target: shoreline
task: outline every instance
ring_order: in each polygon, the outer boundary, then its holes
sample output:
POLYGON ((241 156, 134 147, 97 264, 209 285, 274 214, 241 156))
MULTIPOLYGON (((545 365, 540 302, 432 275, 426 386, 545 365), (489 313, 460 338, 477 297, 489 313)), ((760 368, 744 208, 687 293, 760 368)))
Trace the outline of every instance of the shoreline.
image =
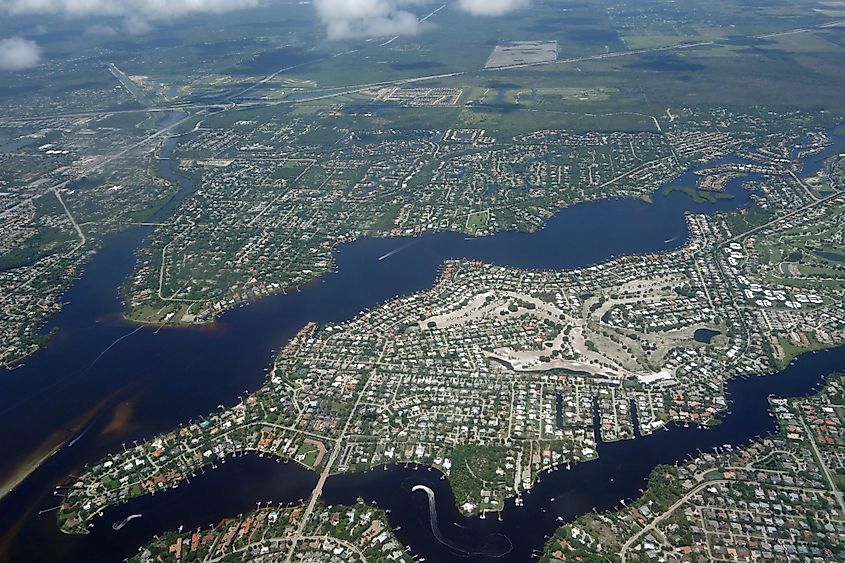
MULTIPOLYGON (((104 398, 90 409, 72 422, 69 428, 58 430, 51 435, 25 459, 12 466, 6 475, 0 475, 0 501, 10 494, 46 462, 70 443, 87 432, 87 428, 103 411, 106 406, 115 399, 121 390, 117 390, 104 398)), ((112 416, 106 430, 111 428, 112 416)), ((114 409, 119 409, 121 405, 117 404, 114 409)), ((124 422, 131 418, 131 414, 124 422)), ((99 435, 105 431, 101 430, 99 435)))
MULTIPOLYGON (((470 233, 456 229, 440 229, 426 230, 410 235, 391 235, 388 231, 344 238, 332 245, 330 249, 331 262, 324 269, 315 271, 313 277, 302 284, 287 286, 263 293, 256 299, 244 299, 213 313, 209 320, 200 322, 163 321, 134 319, 126 314, 131 310, 127 307, 128 296, 125 291, 125 278, 118 288, 121 304, 120 310, 112 312, 127 326, 137 326, 155 327, 159 330, 170 327, 179 328, 214 327, 218 322, 220 317, 238 308, 279 295, 306 288, 318 283, 328 275, 338 272, 335 256, 344 245, 367 239, 400 241, 404 239, 415 241, 430 235, 453 234, 480 240, 500 234, 532 234, 544 229, 560 212, 582 205, 625 200, 644 203, 650 206, 655 204, 655 196, 661 194, 665 196, 670 194, 663 192, 669 184, 692 170, 686 169, 674 178, 658 186, 648 193, 637 196, 622 196, 618 195, 580 199, 555 208, 549 215, 538 224, 528 224, 512 229, 504 229, 483 233, 470 233)), ((0 367, 12 366, 40 351, 48 344, 47 340, 26 355, 0 367)), ((60 308, 44 320, 48 324, 65 307, 60 308)), ((78 281, 78 276, 63 291, 62 296, 78 281)), ((133 251, 137 255, 138 250, 144 243, 143 238, 133 251)), ((130 231, 133 227, 109 234, 114 235, 130 231)), ((90 258, 102 249, 102 242, 90 258)), ((160 301, 161 306, 168 305, 168 300, 160 301)), ((704 205, 693 200, 693 205, 704 205)), ((709 210, 705 209, 700 212, 710 214, 709 210)), ((684 213, 697 214, 689 210, 684 213)))
MULTIPOLYGON (((602 444, 633 443, 640 437, 647 437, 654 433, 638 435, 641 429, 637 429, 631 438, 609 440, 597 439, 595 456, 585 460, 562 460, 532 472, 533 477, 531 486, 501 499, 502 510, 485 510, 475 509, 468 511, 456 503, 454 507, 461 516, 467 518, 485 517, 489 514, 501 514, 507 503, 531 493, 542 482, 544 475, 556 472, 567 466, 583 466, 598 461, 601 457, 598 447, 602 444)), ((328 473, 329 478, 352 478, 381 470, 385 471, 411 467, 415 471, 422 469, 440 474, 439 479, 448 482, 454 498, 454 490, 449 477, 439 465, 422 461, 398 460, 390 463, 382 463, 353 471, 332 471, 328 473)), ((713 421, 693 422, 670 418, 663 426, 663 430, 679 429, 710 430, 724 423, 726 418, 731 416, 735 400, 727 393, 728 400, 723 408, 713 414, 713 421)), ((229 460, 245 458, 260 458, 285 463, 292 462, 302 467, 315 475, 320 475, 316 469, 292 458, 248 448, 223 457, 219 468, 229 460)), ((761 372, 750 376, 735 375, 725 380, 725 386, 734 381, 761 379, 774 377, 781 374, 799 359, 817 352, 828 352, 845 347, 845 343, 839 343, 821 350, 809 350, 798 355, 788 365, 774 371, 761 372)), ((125 498, 119 504, 111 504, 92 514, 92 518, 81 522, 87 527, 79 529, 68 529, 56 526, 61 533, 68 536, 83 536, 90 533, 88 527, 94 520, 110 510, 137 499, 151 497, 156 494, 148 492, 138 496, 125 498)), ((794 395, 780 396, 769 392, 766 402, 771 413, 771 397, 790 398, 807 396, 807 392, 794 395)), ((182 486, 189 486, 190 482, 183 479, 169 485, 164 491, 182 486)), ((779 431, 777 425, 774 431, 751 439, 749 443, 753 443, 779 431)), ((202 473, 214 470, 213 464, 207 464, 195 469, 202 473)), ((839 368, 821 376, 824 382, 832 375, 839 372, 839 368)), ((811 390, 810 397, 818 391, 811 390)), ((633 501, 640 497, 636 496, 629 500, 633 501)))
POLYGON ((64 447, 72 438, 72 435, 64 438, 44 445, 37 450, 28 458, 17 465, 0 483, 0 500, 2 500, 11 493, 44 463, 52 457, 64 447))
MULTIPOLYGON (((387 510, 388 514, 394 513, 390 523, 396 530, 402 529, 408 531, 406 523, 408 518, 413 518, 413 513, 403 512, 407 499, 396 500, 396 492, 390 486, 399 484, 399 479, 404 483, 409 476, 420 475, 414 482, 430 482, 436 488, 438 499, 454 498, 454 490, 448 476, 444 476, 442 469, 420 462, 395 462, 388 464, 380 464, 364 470, 351 473, 341 473, 333 472, 331 478, 336 481, 326 490, 320 500, 327 504, 345 504, 352 494, 363 494, 362 498, 369 503, 375 503, 381 508, 387 510), (384 472, 397 477, 389 477, 387 481, 374 481, 365 476, 379 476, 384 472), (352 485, 360 482, 362 475, 368 484, 360 491, 352 485), (392 499, 383 502, 385 498, 392 499)), ((554 494, 559 499, 568 493, 558 491, 554 486, 562 484, 576 485, 584 478, 583 473, 592 467, 596 467, 601 472, 607 469, 586 462, 577 464, 578 470, 573 466, 571 475, 562 469, 565 463, 557 463, 552 471, 542 471, 535 476, 535 483, 531 490, 507 497, 506 502, 501 511, 477 511, 469 515, 462 510, 460 506, 443 506, 447 519, 451 519, 453 514, 460 519, 469 517, 475 523, 466 523, 474 527, 479 521, 486 520, 504 522, 501 526, 519 526, 519 522, 509 518, 520 505, 516 505, 514 499, 522 497, 525 501, 525 507, 519 510, 541 510, 546 513, 544 501, 547 494, 554 494), (557 479, 550 477, 559 470, 563 476, 557 479), (562 477, 563 482, 559 481, 562 477)), ((795 380, 786 374, 784 378, 775 383, 775 387, 766 390, 764 394, 765 410, 770 416, 765 416, 764 412, 755 412, 752 417, 758 421, 770 421, 771 411, 771 397, 791 398, 795 397, 812 396, 818 392, 818 387, 826 382, 833 375, 841 371, 834 366, 830 371, 819 371, 817 384, 798 388, 794 387, 795 380), (787 384, 786 388, 778 386, 780 382, 787 384)), ((723 439, 714 436, 704 428, 685 428, 679 424, 674 424, 674 430, 684 436, 692 432, 697 432, 708 442, 701 448, 708 448, 722 443, 723 439)), ((756 443, 780 431, 780 424, 776 420, 774 426, 767 432, 754 436, 752 431, 739 436, 735 446, 742 447, 756 443)), ((612 449, 605 453, 608 457, 603 463, 600 458, 593 460, 600 464, 607 465, 624 458, 630 454, 631 446, 620 448, 615 442, 606 444, 612 449)), ((118 517, 127 511, 135 511, 136 507, 128 506, 125 501, 117 505, 113 505, 104 510, 102 516, 108 517, 116 515, 118 517), (110 511, 119 507, 117 514, 110 511)), ((622 497, 625 502, 634 502, 644 494, 646 487, 638 493, 633 492, 638 482, 619 490, 619 494, 627 495, 634 494, 631 498, 622 497)), ((228 459, 238 464, 240 460, 244 463, 258 462, 259 456, 252 452, 236 455, 228 459)), ((645 467, 644 479, 653 474, 654 470, 663 465, 672 464, 671 460, 654 459, 658 463, 651 467, 645 467)), ((404 544, 413 546, 421 538, 411 535, 402 540, 404 544)), ((263 458, 266 463, 278 462, 281 456, 269 456, 265 454, 263 458)), ((561 515, 568 521, 574 521, 571 515, 565 516, 570 512, 570 508, 563 508, 561 515)), ((90 535, 83 533, 62 534, 71 537, 83 538, 90 535)), ((639 479, 639 472, 635 469, 628 479, 639 479)), ((618 506, 609 505, 600 512, 617 510, 618 506)), ((226 482, 231 476, 221 475, 215 479, 226 482)), ((758 393, 752 398, 754 405, 758 404, 758 393)), ((573 510, 580 514, 581 508, 576 506, 573 510)), ((733 416, 743 416, 736 409, 733 416)), ((658 435, 658 443, 666 438, 658 435)), ((630 444, 635 440, 626 440, 622 442, 630 444)), ((584 514, 590 511, 584 504, 584 514)), ((673 454, 683 455, 684 451, 678 451, 673 454)), ((562 525, 560 520, 556 518, 557 526, 562 525)), ((239 471, 237 464, 231 471, 239 471)), ((759 377, 770 377, 761 373, 759 377)), ((132 502, 142 496, 127 501, 132 502)), ((186 485, 180 483, 180 489, 186 485)), ((144 495, 146 499, 153 495, 144 495)), ((620 497, 615 497, 617 504, 620 497)), ((400 533, 400 538, 405 534, 400 533)), ((842 344, 839 348, 845 348, 842 344)), ((316 472, 309 470, 312 474, 316 472)))

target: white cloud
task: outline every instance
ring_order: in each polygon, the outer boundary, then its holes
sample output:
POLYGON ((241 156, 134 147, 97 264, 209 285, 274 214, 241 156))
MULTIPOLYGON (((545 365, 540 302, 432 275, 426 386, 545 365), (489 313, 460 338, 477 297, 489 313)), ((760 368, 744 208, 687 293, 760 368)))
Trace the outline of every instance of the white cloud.
MULTIPOLYGON (((223 13, 257 6, 264 0, 0 0, 0 12, 13 15, 28 14, 55 14, 73 17, 118 17, 123 19, 123 29, 126 33, 137 35, 149 32, 152 27, 152 23, 195 14, 210 13, 223 13)), ((91 26, 89 35, 104 31, 106 26, 91 26)))
POLYGON ((377 37, 399 35, 414 35, 420 32, 420 23, 416 16, 402 7, 420 2, 413 0, 313 0, 318 16, 325 26, 330 39, 342 39, 356 37, 377 37))
POLYGON ((261 0, 0 0, 0 11, 12 14, 58 14, 72 16, 90 16, 131 17, 149 21, 162 20, 199 13, 221 13, 258 6, 261 0))
POLYGON ((142 35, 151 31, 152 26, 147 18, 141 15, 130 14, 123 19, 123 27, 126 32, 131 35, 142 35))
POLYGON ((0 39, 0 70, 6 70, 13 71, 26 69, 38 65, 41 59, 41 48, 33 41, 18 37, 12 37, 10 38, 0 39))
POLYGON ((486 16, 500 16, 513 11, 526 8, 530 5, 531 0, 458 0, 458 5, 460 9, 473 15, 486 16))
POLYGON ((107 25, 99 24, 95 24, 87 27, 84 31, 85 35, 98 37, 108 37, 115 36, 119 33, 117 31, 114 27, 107 25))

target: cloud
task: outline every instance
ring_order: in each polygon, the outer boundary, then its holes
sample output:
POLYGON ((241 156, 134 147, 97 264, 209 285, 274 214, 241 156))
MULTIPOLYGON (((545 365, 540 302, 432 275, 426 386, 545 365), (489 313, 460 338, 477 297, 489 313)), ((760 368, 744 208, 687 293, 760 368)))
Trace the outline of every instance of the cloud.
POLYGON ((113 27, 108 25, 98 24, 88 26, 83 33, 88 36, 101 37, 112 37, 118 34, 117 30, 113 27))
POLYGON ((126 32, 131 35, 142 35, 151 31, 152 26, 148 19, 141 15, 131 14, 124 18, 123 27, 126 32))
MULTIPOLYGON (((238 10, 256 7, 264 0, 0 0, 0 12, 12 15, 33 14, 47 14, 74 17, 93 17, 122 18, 124 32, 133 35, 143 34, 150 31, 154 22, 166 21, 185 16, 208 13, 218 14, 238 10)), ((109 33, 104 25, 93 25, 85 32, 90 35, 103 35, 109 33)))
POLYGON ((500 16, 513 11, 526 8, 530 5, 531 0, 458 0, 458 5, 460 9, 473 15, 484 16, 500 16))
POLYGON ((342 39, 360 37, 377 37, 401 35, 414 35, 420 32, 420 23, 416 15, 404 9, 406 5, 420 3, 414 0, 313 0, 317 15, 325 26, 329 39, 342 39))
POLYGON ((12 37, 10 38, 0 39, 0 70, 16 71, 33 67, 39 64, 41 57, 41 49, 34 41, 28 40, 21 37, 12 37))
POLYGON ((98 16, 132 18, 145 21, 165 20, 188 15, 206 13, 222 13, 259 6, 261 0, 0 0, 0 11, 12 14, 55 14, 80 17, 89 16, 98 16))

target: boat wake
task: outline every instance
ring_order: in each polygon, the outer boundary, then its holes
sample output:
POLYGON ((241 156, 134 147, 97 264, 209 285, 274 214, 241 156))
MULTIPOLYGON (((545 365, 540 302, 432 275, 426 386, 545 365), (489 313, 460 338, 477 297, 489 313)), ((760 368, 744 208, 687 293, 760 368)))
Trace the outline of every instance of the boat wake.
POLYGON ((112 529, 116 531, 120 530, 124 527, 131 521, 138 518, 140 518, 143 516, 140 514, 133 514, 123 519, 116 522, 112 525, 112 529))
POLYGON ((138 332, 144 328, 144 326, 139 326, 134 330, 118 338, 114 341, 99 354, 88 366, 82 373, 83 374, 89 371, 106 353, 123 340, 133 335, 138 332))
POLYGON ((441 532, 438 524, 435 497, 434 491, 429 487, 425 485, 414 485, 411 490, 413 492, 422 491, 426 493, 428 500, 430 523, 433 535, 437 541, 454 552, 464 557, 469 557, 482 555, 487 557, 498 558, 502 557, 507 554, 512 550, 512 544, 508 538, 501 534, 494 534, 507 542, 507 548, 498 550, 485 546, 485 548, 480 550, 475 550, 459 544, 445 537, 441 532))
POLYGON ((89 426, 85 428, 82 432, 75 437, 68 443, 66 447, 69 448, 71 447, 87 434, 90 428, 90 424, 89 426))
POLYGON ((415 241, 411 241, 379 257, 377 261, 382 261, 408 248, 413 245, 415 241))

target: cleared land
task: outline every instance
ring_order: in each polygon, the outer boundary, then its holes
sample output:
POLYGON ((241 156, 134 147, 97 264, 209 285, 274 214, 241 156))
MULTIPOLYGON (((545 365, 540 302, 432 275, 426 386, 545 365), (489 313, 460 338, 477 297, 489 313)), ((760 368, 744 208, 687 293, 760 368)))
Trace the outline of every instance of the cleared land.
POLYGON ((517 65, 553 62, 557 60, 558 48, 557 41, 514 41, 502 43, 496 46, 485 64, 486 69, 499 68, 517 65))

